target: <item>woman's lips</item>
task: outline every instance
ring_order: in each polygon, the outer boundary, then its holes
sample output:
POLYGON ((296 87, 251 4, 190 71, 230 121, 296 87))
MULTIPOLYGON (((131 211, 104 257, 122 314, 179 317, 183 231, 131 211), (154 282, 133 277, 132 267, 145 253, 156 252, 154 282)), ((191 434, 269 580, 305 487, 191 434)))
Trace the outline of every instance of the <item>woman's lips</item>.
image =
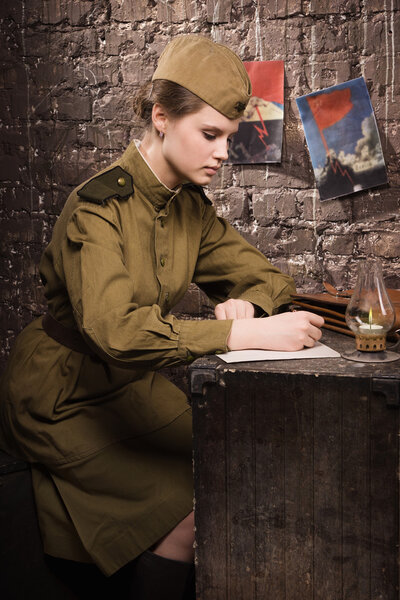
POLYGON ((209 174, 214 174, 218 171, 219 167, 219 166, 212 167, 208 166, 209 167, 205 167, 206 172, 209 174))

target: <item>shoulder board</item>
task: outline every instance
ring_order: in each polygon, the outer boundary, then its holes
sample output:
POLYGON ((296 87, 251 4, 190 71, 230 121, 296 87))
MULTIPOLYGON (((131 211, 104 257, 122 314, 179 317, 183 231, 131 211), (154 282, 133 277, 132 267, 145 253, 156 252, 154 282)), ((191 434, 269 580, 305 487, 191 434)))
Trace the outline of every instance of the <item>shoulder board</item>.
POLYGON ((133 182, 132 176, 126 171, 119 166, 115 167, 96 176, 87 182, 77 193, 82 199, 99 205, 103 204, 108 200, 115 197, 122 199, 129 197, 134 193, 133 182))
POLYGON ((182 185, 183 189, 189 189, 195 191, 197 191, 201 196, 203 200, 206 204, 212 205, 211 201, 207 196, 202 186, 190 183, 182 185))

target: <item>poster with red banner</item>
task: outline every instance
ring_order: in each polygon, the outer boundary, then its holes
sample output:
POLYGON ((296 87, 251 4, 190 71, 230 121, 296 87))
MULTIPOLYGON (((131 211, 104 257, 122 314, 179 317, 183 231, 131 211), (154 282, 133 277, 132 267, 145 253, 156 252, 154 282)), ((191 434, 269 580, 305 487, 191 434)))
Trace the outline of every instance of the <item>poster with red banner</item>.
POLYGON ((387 183, 387 173, 376 122, 367 87, 364 79, 362 77, 297 98, 296 101, 304 128, 306 139, 321 200, 328 200, 387 183))
POLYGON ((252 84, 252 96, 230 146, 228 164, 249 164, 276 162, 281 162, 284 104, 284 61, 257 61, 244 63, 252 84))

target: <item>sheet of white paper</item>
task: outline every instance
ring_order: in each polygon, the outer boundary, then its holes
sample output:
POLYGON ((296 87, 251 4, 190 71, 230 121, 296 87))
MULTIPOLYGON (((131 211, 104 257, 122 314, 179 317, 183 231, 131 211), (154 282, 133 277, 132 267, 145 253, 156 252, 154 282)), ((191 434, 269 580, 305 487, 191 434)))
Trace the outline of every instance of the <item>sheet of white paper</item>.
POLYGON ((316 342, 314 347, 293 352, 281 351, 257 350, 246 350, 232 351, 218 355, 218 357, 228 363, 273 360, 283 360, 309 358, 323 358, 340 357, 339 353, 327 346, 319 342, 316 342))

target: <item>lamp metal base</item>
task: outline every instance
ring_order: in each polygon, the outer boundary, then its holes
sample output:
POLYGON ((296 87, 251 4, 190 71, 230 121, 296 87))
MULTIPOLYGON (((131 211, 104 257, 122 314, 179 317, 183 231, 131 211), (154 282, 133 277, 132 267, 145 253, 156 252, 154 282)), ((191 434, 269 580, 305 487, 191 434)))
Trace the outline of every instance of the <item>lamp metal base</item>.
POLYGON ((400 359, 400 354, 393 352, 384 350, 382 351, 374 351, 376 352, 366 351, 354 350, 342 353, 342 357, 346 359, 359 362, 372 363, 377 363, 392 362, 400 359))

